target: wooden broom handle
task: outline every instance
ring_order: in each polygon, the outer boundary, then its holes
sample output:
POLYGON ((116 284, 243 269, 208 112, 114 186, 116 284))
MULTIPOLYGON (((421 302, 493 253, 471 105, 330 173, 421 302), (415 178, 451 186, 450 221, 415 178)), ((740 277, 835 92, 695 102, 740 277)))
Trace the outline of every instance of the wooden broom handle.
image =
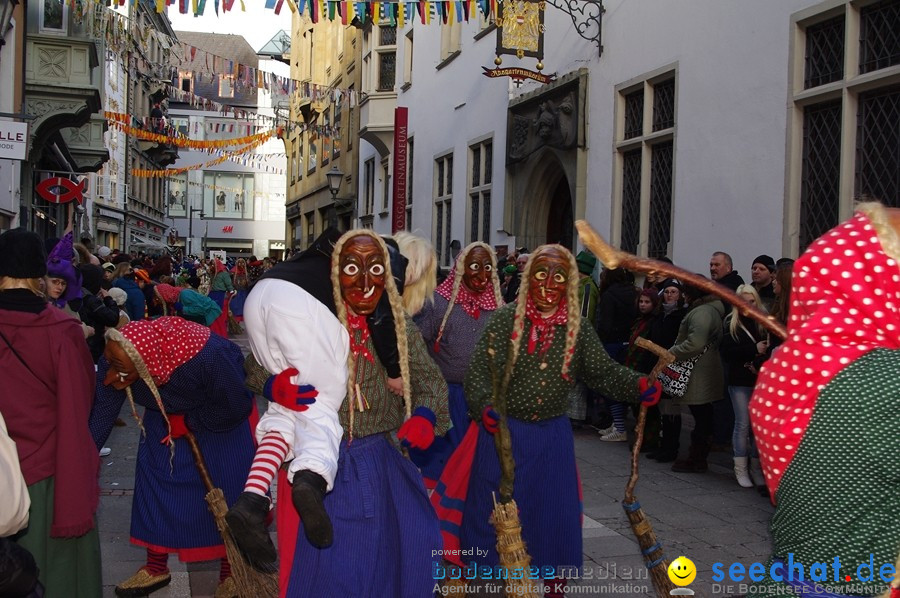
POLYGON ((717 297, 738 309, 741 314, 752 319, 780 338, 785 339, 787 335, 786 328, 773 317, 744 301, 728 288, 694 273, 668 263, 627 253, 612 247, 585 220, 577 220, 576 227, 583 242, 596 256, 605 267, 612 268, 620 267, 633 271, 651 274, 662 274, 689 284, 717 297))
POLYGON ((186 438, 190 446, 198 472, 208 492, 212 491, 215 488, 209 473, 199 446, 195 437, 192 432, 188 431, 187 432, 184 437, 186 438))
MULTIPOLYGON (((638 480, 638 468, 640 453, 643 441, 643 435, 648 407, 641 403, 637 423, 635 428, 636 434, 636 439, 632 448, 631 465, 631 473, 625 491, 625 502, 634 503, 634 489, 638 480)), ((658 356, 658 360, 648 376, 651 383, 656 379, 660 371, 676 360, 671 352, 647 339, 639 337, 634 341, 637 346, 658 356)))

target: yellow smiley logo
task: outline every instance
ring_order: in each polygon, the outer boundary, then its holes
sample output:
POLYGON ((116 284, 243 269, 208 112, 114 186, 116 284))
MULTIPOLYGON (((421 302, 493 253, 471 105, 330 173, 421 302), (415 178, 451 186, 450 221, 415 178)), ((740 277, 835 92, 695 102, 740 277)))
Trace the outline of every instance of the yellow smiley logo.
POLYGON ((675 586, 686 586, 691 584, 694 580, 696 576, 697 570, 693 562, 685 556, 680 556, 671 562, 667 570, 669 578, 675 586))

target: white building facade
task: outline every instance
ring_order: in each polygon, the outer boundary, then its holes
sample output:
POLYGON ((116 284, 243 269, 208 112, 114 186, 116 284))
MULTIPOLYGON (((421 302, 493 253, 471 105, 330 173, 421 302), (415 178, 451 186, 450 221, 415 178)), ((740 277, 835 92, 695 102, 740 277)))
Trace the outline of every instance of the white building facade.
MULTIPOLYGON (((897 51, 900 26, 900 1, 723 0, 664 3, 647 0, 606 0, 599 30, 603 39, 585 40, 577 34, 571 16, 546 1, 543 71, 558 76, 549 84, 485 78, 482 67, 495 68, 496 30, 482 19, 451 26, 416 22, 384 37, 394 45, 378 45, 375 31, 369 32, 362 58, 370 76, 362 106, 358 214, 380 232, 390 232, 392 146, 384 127, 387 117, 366 118, 365 104, 394 93, 396 106, 408 107, 408 227, 433 239, 445 268, 457 247, 479 239, 501 249, 557 242, 579 249, 572 222, 582 217, 622 249, 654 257, 667 256, 684 267, 703 272, 714 250, 732 254, 736 269, 748 278, 751 259, 760 254, 794 256, 824 231, 851 214, 855 197, 870 196, 900 206, 900 55, 897 51), (377 90, 385 53, 397 77, 392 90, 377 90), (381 139, 365 133, 378 128, 381 139)), ((504 55, 502 65, 535 69, 536 60, 504 55)))
MULTIPOLYGON (((209 255, 209 251, 224 250, 229 257, 284 257, 285 247, 286 160, 283 143, 275 136, 251 151, 215 164, 209 164, 236 148, 230 147, 211 153, 183 148, 179 150, 179 158, 172 168, 190 170, 169 176, 166 198, 167 215, 172 223, 171 246, 178 246, 188 255, 209 255)), ((223 140, 239 138, 275 130, 276 126, 271 94, 255 87, 243 88, 232 84, 233 76, 202 72, 193 65, 184 65, 180 70, 179 89, 206 98, 212 98, 219 104, 240 107, 241 118, 215 110, 198 109, 189 103, 170 99, 169 110, 170 125, 189 138, 197 140, 223 140)), ((180 32, 179 38, 199 47, 210 47, 243 64, 285 76, 290 68, 281 62, 257 57, 242 37, 180 32), (214 46, 221 40, 222 46, 214 46)))

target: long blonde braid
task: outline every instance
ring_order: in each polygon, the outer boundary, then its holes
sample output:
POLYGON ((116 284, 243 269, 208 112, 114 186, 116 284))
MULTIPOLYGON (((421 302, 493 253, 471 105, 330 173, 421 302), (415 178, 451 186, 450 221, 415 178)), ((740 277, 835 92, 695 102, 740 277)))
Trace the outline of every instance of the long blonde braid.
POLYGON ((547 244, 539 247, 530 255, 521 275, 514 317, 512 336, 502 383, 502 388, 507 388, 520 350, 524 329, 526 304, 529 291, 529 282, 532 265, 540 255, 551 250, 556 250, 566 256, 569 262, 569 278, 567 288, 567 328, 561 374, 563 378, 569 380, 569 370, 581 324, 580 306, 578 299, 578 282, 579 278, 576 260, 570 251, 563 246, 556 244, 547 244))
POLYGON ((492 267, 491 275, 492 287, 494 294, 496 304, 498 308, 503 305, 502 296, 500 289, 499 277, 497 271, 497 259, 494 250, 488 244, 481 242, 473 242, 464 248, 457 257, 454 269, 454 279, 447 309, 442 319, 435 342, 435 347, 439 344, 444 330, 453 308, 456 300, 465 270, 465 261, 470 251, 476 247, 480 247, 486 250, 490 256, 492 267))
MULTIPOLYGON (((335 245, 332 253, 331 276, 335 304, 338 318, 349 334, 353 334, 348 325, 347 312, 340 285, 340 254, 345 244, 351 239, 358 236, 366 236, 373 239, 382 251, 385 259, 385 286, 394 319, 403 388, 406 419, 411 416, 412 405, 408 356, 408 343, 406 325, 406 314, 391 271, 389 255, 386 245, 379 235, 368 229, 354 229, 343 234, 335 245)), ((350 435, 352 438, 354 422, 354 399, 356 395, 356 358, 351 350, 348 354, 348 370, 347 393, 350 435)))

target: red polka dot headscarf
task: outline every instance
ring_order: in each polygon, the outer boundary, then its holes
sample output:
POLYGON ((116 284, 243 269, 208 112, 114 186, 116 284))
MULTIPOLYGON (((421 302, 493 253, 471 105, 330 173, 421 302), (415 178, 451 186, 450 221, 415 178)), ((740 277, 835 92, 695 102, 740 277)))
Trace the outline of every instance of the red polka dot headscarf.
POLYGON ((750 405, 751 420, 769 490, 773 498, 812 417, 819 393, 840 371, 869 351, 879 348, 900 349, 900 270, 897 259, 900 255, 900 239, 893 229, 883 205, 868 203, 860 205, 854 217, 833 229, 814 242, 794 265, 788 338, 761 370, 750 405))
POLYGON ((141 357, 154 381, 158 386, 167 383, 175 369, 195 356, 207 343, 210 333, 209 328, 179 317, 169 316, 152 320, 132 321, 119 331, 134 347, 141 357))

